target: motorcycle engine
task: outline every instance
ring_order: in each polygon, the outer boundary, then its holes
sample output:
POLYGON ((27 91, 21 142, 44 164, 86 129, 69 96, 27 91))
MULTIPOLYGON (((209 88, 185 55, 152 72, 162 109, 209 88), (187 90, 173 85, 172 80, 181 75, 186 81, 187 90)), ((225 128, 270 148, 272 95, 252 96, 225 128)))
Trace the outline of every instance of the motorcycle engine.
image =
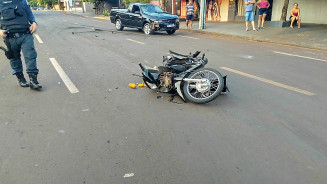
POLYGON ((160 77, 160 86, 164 87, 164 88, 168 89, 168 91, 172 89, 173 88, 172 81, 173 73, 169 72, 164 72, 160 77))

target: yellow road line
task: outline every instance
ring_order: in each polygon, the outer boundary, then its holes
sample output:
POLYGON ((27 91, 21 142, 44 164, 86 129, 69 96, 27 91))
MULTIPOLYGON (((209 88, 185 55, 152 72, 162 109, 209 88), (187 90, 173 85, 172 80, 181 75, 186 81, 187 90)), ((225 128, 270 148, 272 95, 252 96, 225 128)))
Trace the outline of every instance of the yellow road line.
POLYGON ((101 17, 94 17, 92 18, 104 20, 109 20, 109 19, 101 17))
POLYGON ((129 39, 126 39, 126 40, 136 43, 143 45, 145 44, 145 43, 131 39, 127 38, 129 39))
POLYGON ((297 57, 303 58, 307 59, 320 61, 327 62, 327 60, 315 58, 313 58, 305 56, 298 55, 286 53, 283 52, 273 51, 275 53, 285 55, 297 57))
POLYGON ((293 91, 310 96, 316 95, 314 93, 304 90, 294 87, 290 86, 280 83, 271 80, 265 79, 260 77, 245 73, 240 71, 225 67, 220 67, 221 69, 238 74, 244 76, 261 81, 262 82, 266 83, 279 87, 293 91))

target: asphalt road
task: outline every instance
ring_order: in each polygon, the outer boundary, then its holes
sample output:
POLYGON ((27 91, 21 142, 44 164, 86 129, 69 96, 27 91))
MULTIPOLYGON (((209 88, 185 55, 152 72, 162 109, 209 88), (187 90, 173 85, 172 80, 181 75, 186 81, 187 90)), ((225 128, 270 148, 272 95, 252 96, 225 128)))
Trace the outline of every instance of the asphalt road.
POLYGON ((327 87, 326 82, 327 56, 326 52, 206 35, 180 31, 173 35, 167 35, 163 33, 147 36, 137 30, 127 29, 121 32, 116 32, 113 25, 107 21, 80 17, 53 12, 34 12, 39 26, 38 35, 44 43, 35 42, 38 53, 39 81, 44 87, 41 92, 33 91, 19 87, 3 54, 0 55, 0 104, 0 184, 93 184, 124 183, 153 184, 184 183, 197 184, 212 183, 231 184, 235 183, 250 184, 294 184, 320 184, 327 183, 327 87), (231 93, 220 96, 213 102, 205 105, 185 103, 177 97, 170 101, 170 96, 142 88, 133 90, 128 87, 129 82, 141 82, 139 62, 152 66, 161 64, 162 57, 169 49, 182 53, 200 50, 205 52, 209 60, 208 67, 215 68, 228 76, 228 83, 231 93), (48 58, 54 58, 73 83, 68 86, 77 88, 71 93, 48 58))

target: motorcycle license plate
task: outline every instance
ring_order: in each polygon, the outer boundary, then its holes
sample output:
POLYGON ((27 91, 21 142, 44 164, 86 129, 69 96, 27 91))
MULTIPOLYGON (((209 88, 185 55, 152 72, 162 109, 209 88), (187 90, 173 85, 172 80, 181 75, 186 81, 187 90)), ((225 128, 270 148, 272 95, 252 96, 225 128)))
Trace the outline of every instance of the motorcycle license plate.
POLYGON ((175 25, 173 24, 168 24, 167 27, 175 27, 175 25))

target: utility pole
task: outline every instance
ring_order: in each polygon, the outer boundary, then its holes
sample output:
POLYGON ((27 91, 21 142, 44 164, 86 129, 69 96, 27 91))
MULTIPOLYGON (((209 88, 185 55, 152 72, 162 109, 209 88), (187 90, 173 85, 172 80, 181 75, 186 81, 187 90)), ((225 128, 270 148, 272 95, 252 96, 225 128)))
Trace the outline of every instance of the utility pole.
POLYGON ((199 29, 206 29, 205 16, 206 18, 206 0, 201 0, 200 7, 200 16, 199 25, 199 29))

